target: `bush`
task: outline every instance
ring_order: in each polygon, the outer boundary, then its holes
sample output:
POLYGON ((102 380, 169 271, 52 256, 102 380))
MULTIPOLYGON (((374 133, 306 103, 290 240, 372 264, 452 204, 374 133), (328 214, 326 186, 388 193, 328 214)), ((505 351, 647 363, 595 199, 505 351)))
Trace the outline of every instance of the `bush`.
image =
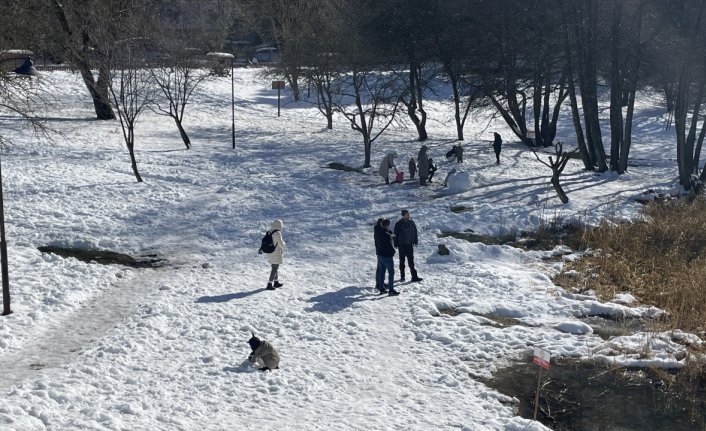
POLYGON ((558 282, 569 287, 595 290, 601 299, 610 299, 618 292, 629 292, 645 304, 651 304, 666 310, 671 314, 665 322, 670 329, 701 332, 706 330, 706 201, 698 198, 689 204, 684 198, 665 202, 650 203, 644 208, 645 221, 629 224, 613 224, 606 222, 598 227, 585 230, 581 236, 587 247, 602 250, 593 256, 568 264, 565 270, 577 270, 582 277, 557 277, 558 282))

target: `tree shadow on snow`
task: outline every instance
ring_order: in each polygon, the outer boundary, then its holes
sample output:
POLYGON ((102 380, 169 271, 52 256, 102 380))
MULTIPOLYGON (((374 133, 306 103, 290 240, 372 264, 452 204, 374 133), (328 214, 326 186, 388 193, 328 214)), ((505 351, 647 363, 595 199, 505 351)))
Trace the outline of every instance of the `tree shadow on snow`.
POLYGON ((368 289, 358 286, 348 286, 336 292, 329 292, 310 298, 309 302, 315 303, 311 307, 305 310, 311 312, 334 313, 341 311, 356 302, 371 300, 378 296, 368 293, 372 289, 368 289))
POLYGON ((236 299, 242 299, 260 292, 265 291, 265 289, 261 288, 253 291, 247 292, 230 293, 228 294, 213 296, 202 296, 195 301, 198 303, 218 303, 227 302, 236 299))

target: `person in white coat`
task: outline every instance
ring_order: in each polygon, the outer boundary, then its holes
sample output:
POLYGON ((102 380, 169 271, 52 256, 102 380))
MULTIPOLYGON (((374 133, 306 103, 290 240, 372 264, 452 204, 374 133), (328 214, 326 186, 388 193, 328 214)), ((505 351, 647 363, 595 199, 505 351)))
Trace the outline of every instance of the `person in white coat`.
POLYGON ((284 227, 283 221, 278 219, 272 222, 270 233, 272 231, 272 239, 276 249, 271 253, 266 253, 265 255, 266 259, 271 266, 269 281, 266 288, 268 290, 273 290, 284 285, 278 280, 278 271, 279 267, 283 262, 283 255, 285 244, 282 234, 282 230, 284 227))
POLYGON ((394 169, 395 172, 398 172, 397 168, 393 160, 399 156, 396 152, 390 152, 382 159, 379 170, 379 175, 385 179, 385 183, 388 184, 390 183, 389 180, 390 169, 394 169))

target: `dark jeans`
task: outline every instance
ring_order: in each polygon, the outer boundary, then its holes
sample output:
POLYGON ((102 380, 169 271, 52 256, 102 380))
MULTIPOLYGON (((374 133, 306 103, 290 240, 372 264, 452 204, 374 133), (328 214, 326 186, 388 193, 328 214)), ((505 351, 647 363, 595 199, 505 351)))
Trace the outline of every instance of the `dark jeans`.
POLYGON ((399 254, 400 272, 400 276, 403 280, 405 277, 405 257, 411 272, 412 279, 417 279, 417 272, 414 265, 414 254, 413 245, 406 245, 400 244, 398 246, 399 254))
POLYGON ((378 265, 376 273, 376 284, 378 289, 384 289, 384 282, 385 272, 388 271, 388 288, 393 290, 394 280, 394 262, 392 256, 382 256, 378 255, 378 265))

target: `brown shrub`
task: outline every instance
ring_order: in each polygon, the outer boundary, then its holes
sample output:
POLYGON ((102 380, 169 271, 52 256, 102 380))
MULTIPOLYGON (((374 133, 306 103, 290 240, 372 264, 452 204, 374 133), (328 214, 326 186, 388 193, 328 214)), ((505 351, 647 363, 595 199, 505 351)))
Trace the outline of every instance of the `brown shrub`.
POLYGON ((583 230, 580 241, 593 249, 601 249, 600 253, 567 265, 566 270, 574 269, 583 275, 579 278, 557 277, 557 281, 566 287, 595 290, 602 299, 610 299, 618 292, 630 292, 644 304, 651 304, 670 312, 670 317, 664 321, 668 328, 699 332, 706 330, 706 200, 698 199, 690 203, 682 199, 666 202, 649 204, 644 208, 645 221, 628 224, 613 224, 606 222, 599 227, 583 230))

